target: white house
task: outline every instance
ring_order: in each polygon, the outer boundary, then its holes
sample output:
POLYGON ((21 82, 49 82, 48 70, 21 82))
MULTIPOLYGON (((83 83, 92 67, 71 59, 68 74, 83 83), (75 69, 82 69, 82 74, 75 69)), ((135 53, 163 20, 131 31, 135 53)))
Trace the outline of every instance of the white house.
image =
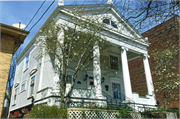
MULTIPOLYGON (((77 5, 76 8, 81 7, 86 11, 84 15, 91 15, 98 11, 97 15, 100 16, 99 18, 102 22, 107 24, 105 29, 103 32, 106 40, 110 42, 114 47, 106 50, 104 52, 100 52, 98 46, 95 51, 98 54, 96 58, 100 61, 100 53, 103 57, 102 58, 108 58, 110 70, 113 72, 108 72, 105 70, 101 70, 100 65, 101 64, 97 64, 97 68, 86 72, 81 72, 75 81, 75 85, 72 91, 70 99, 75 102, 67 106, 75 106, 81 102, 85 103, 90 102, 99 102, 99 104, 108 105, 106 104, 117 105, 123 105, 132 107, 136 111, 144 107, 155 108, 156 103, 153 84, 148 60, 148 53, 147 48, 149 45, 147 39, 143 38, 139 32, 128 22, 126 20, 113 5, 112 1, 108 0, 108 4, 88 5, 77 5), (145 97, 139 97, 138 93, 132 93, 130 76, 129 72, 128 61, 132 60, 141 56, 144 63, 145 72, 148 91, 148 95, 145 97), (98 73, 99 77, 93 77, 98 73)), ((37 33, 30 42, 20 55, 17 60, 17 67, 15 75, 14 85, 12 91, 12 95, 10 109, 10 117, 15 116, 22 116, 22 114, 30 111, 32 105, 41 104, 54 105, 54 104, 58 105, 60 101, 60 96, 53 68, 48 56, 44 56, 44 57, 37 61, 34 57, 38 56, 38 51, 34 44, 37 44, 36 38, 38 33, 37 33)), ((75 6, 71 5, 63 5, 63 1, 59 1, 59 5, 55 9, 49 17, 45 23, 46 24, 48 20, 54 18, 57 23, 62 23, 62 21, 67 21, 72 16, 68 11, 75 7, 75 6)), ((69 77, 69 84, 67 84, 67 89, 71 82, 72 75, 74 71, 73 69, 69 69, 68 75, 69 77)))

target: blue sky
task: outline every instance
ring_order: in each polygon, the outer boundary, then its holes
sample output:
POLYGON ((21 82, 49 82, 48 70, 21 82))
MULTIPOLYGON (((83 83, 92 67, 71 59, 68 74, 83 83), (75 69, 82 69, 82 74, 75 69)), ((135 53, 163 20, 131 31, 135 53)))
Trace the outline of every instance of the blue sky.
MULTIPOLYGON (((2 1, 0 0, 0 22, 11 26, 15 23, 19 23, 20 20, 22 22, 20 23, 27 25, 34 15, 43 2, 45 0, 31 1, 25 1, 27 0, 21 1, 2 1)), ((24 49, 29 42, 37 32, 39 29, 47 19, 50 14, 51 14, 58 4, 58 0, 56 0, 51 7, 46 13, 42 19, 38 23, 30 32, 30 33, 26 38, 23 45, 20 46, 24 49)), ((36 16, 27 28, 26 30, 29 30, 41 16, 44 12, 49 6, 52 2, 52 0, 47 0, 36 16)), ((74 1, 76 0, 64 0, 64 4, 67 5, 74 4, 74 1)), ((97 0, 87 0, 86 3, 86 4, 91 3, 96 3, 99 1, 97 0)), ((82 0, 78 0, 78 3, 82 2, 82 0)))
MULTIPOLYGON (((17 23, 20 21, 22 22, 20 23, 27 25, 34 15, 43 2, 44 1, 0 1, 0 9, 1 13, 0 18, 0 22, 5 24, 12 25, 15 23, 17 23)), ((22 48, 26 48, 25 47, 33 37, 39 29, 43 24, 48 17, 53 11, 57 5, 58 3, 58 1, 55 1, 54 3, 44 16, 36 26, 31 30, 29 35, 26 38, 23 45, 21 45, 22 48)), ((46 1, 43 6, 38 13, 31 23, 27 28, 26 30, 29 30, 35 23, 40 17, 48 7, 51 3, 53 1, 46 1)))
MULTIPOLYGON (((0 0, 0 22, 5 24, 12 25, 21 21, 21 23, 27 25, 34 15, 43 2, 45 0, 41 0, 35 1, 34 0, 30 1, 23 0, 19 1, 2 1, 0 0)), ((43 17, 38 23, 30 32, 30 33, 26 38, 23 45, 21 45, 22 49, 24 49, 29 42, 37 32, 43 24, 47 19, 50 14, 51 14, 58 4, 58 0, 56 0, 50 8, 43 17)), ((52 0, 46 0, 46 1, 43 6, 38 13, 26 30, 29 30, 36 22, 41 16, 44 12, 49 6, 52 2, 52 0)), ((64 0, 64 4, 67 5, 73 4, 76 2, 77 4, 81 4, 85 1, 87 2, 84 4, 95 4, 104 1, 105 5, 107 0, 64 0)), ((149 27, 145 29, 149 29, 149 27)), ((155 26, 155 23, 154 25, 151 26, 155 26)))

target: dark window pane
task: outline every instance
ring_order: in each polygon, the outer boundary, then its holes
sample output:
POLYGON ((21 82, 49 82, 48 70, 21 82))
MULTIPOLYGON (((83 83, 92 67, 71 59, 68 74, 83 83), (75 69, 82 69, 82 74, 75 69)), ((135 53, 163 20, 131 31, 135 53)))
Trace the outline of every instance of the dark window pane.
POLYGON ((118 57, 112 56, 110 56, 110 61, 111 69, 118 70, 119 70, 118 65, 118 57))
POLYGON ((92 81, 90 81, 90 85, 94 85, 94 82, 92 81))
POLYGON ((105 19, 104 18, 103 23, 107 24, 111 24, 110 23, 109 19, 105 19))
POLYGON ((117 26, 112 20, 111 22, 111 26, 114 26, 112 27, 117 28, 117 26))

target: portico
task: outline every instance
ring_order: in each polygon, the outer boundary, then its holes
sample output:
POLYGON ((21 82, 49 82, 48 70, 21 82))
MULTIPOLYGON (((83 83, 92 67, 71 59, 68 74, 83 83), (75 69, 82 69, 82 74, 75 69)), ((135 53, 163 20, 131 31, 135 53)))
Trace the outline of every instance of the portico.
MULTIPOLYGON (((146 54, 141 53, 137 54, 132 51, 132 49, 131 48, 129 52, 129 48, 120 46, 121 47, 117 48, 119 52, 116 50, 115 54, 119 54, 121 59, 120 62, 122 70, 122 77, 124 88, 124 95, 128 98, 124 100, 127 100, 132 99, 133 101, 133 96, 131 84, 129 69, 128 62, 130 60, 132 60, 139 57, 142 57, 142 60, 144 64, 144 68, 146 79, 145 79, 147 83, 148 94, 146 95, 152 96, 154 91, 153 85, 152 82, 151 72, 150 71, 148 59, 150 57, 146 54)), ((102 86, 101 81, 102 77, 103 77, 101 73, 103 69, 100 68, 100 54, 101 54, 99 50, 98 44, 96 44, 94 48, 96 48, 96 50, 94 50, 94 56, 95 56, 93 60, 94 64, 93 63, 93 68, 94 84, 96 93, 96 97, 102 97, 102 86)), ((115 49, 112 49, 112 53, 113 51, 115 49)))

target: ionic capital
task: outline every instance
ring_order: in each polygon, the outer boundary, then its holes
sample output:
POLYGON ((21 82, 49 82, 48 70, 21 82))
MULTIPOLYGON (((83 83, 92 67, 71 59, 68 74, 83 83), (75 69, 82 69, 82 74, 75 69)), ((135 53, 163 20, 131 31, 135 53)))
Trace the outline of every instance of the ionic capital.
POLYGON ((140 56, 143 58, 149 58, 151 57, 147 54, 144 54, 140 56))
POLYGON ((119 51, 125 51, 123 50, 128 51, 128 48, 121 46, 123 47, 118 48, 121 50, 119 51))

